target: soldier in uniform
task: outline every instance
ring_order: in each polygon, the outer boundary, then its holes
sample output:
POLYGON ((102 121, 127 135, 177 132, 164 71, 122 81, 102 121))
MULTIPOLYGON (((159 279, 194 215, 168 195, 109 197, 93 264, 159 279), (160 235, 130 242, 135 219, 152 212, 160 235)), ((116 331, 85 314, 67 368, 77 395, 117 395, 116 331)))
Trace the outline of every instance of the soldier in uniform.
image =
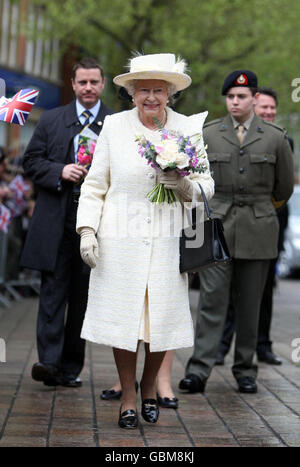
POLYGON ((214 365, 227 311, 231 285, 236 313, 236 337, 234 359, 232 370, 240 392, 254 393, 258 390, 256 385, 257 367, 253 362, 257 341, 257 335, 260 305, 270 259, 276 258, 279 226, 274 203, 283 205, 291 196, 293 189, 293 161, 291 149, 285 134, 281 128, 256 116, 253 109, 257 86, 257 76, 249 70, 236 70, 225 79, 222 90, 222 95, 226 96, 228 115, 204 125, 204 137, 215 184, 215 195, 209 203, 215 217, 220 218, 223 222, 227 242, 232 258, 232 262, 204 270, 199 273, 200 281, 200 300, 197 318, 194 352, 187 364, 185 377, 179 382, 179 388, 191 392, 204 392, 206 382, 214 365))
MULTIPOLYGON (((256 351, 258 361, 273 365, 281 365, 282 361, 273 351, 270 336, 272 318, 273 302, 273 293, 276 282, 276 264, 278 257, 270 260, 269 268, 266 283, 264 289, 260 310, 257 347, 256 351)), ((278 100, 276 91, 271 88, 259 87, 254 107, 255 113, 263 119, 270 122, 274 122, 276 117, 278 100)), ((216 365, 223 365, 225 356, 229 351, 235 330, 234 317, 235 313, 231 297, 230 298, 226 319, 223 333, 216 360, 216 365)), ((284 204, 277 212, 279 223, 278 254, 283 250, 284 231, 287 227, 288 219, 288 205, 284 204)), ((294 144, 292 139, 288 136, 288 140, 293 151, 294 144)))

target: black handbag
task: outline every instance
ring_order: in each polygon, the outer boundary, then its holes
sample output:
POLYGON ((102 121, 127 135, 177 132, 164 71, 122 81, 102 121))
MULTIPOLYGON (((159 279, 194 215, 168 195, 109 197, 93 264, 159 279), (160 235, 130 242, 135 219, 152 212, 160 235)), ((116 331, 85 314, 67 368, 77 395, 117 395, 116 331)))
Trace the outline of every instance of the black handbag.
POLYGON ((223 225, 221 220, 212 218, 205 194, 200 184, 199 185, 201 191, 207 218, 201 225, 196 223, 196 208, 192 208, 192 224, 181 231, 180 244, 180 273, 186 272, 189 273, 196 272, 202 269, 214 266, 221 263, 226 263, 232 260, 230 255, 223 232, 223 225), (201 231, 203 240, 199 246, 197 236, 201 231))

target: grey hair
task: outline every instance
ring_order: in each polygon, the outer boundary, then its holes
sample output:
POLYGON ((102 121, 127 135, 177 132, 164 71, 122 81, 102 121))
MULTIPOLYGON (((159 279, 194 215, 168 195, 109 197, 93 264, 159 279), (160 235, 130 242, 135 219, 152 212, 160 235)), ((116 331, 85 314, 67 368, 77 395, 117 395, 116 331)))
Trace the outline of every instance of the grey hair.
MULTIPOLYGON (((135 80, 128 81, 124 86, 126 89, 129 95, 133 97, 136 85, 136 83, 140 80, 135 79, 135 80)), ((168 92, 168 97, 170 97, 176 94, 177 90, 175 85, 171 83, 166 81, 168 92)))

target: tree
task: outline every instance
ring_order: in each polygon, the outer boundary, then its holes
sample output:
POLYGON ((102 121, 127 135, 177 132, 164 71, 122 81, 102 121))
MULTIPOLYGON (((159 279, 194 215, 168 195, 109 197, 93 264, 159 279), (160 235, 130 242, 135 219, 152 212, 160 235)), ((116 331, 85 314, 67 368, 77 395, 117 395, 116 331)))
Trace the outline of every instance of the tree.
MULTIPOLYGON (((101 59, 106 72, 110 78, 125 71, 124 67, 134 50, 146 53, 172 52, 182 56, 187 60, 193 81, 192 87, 183 93, 178 103, 178 110, 189 114, 209 109, 211 119, 224 113, 224 101, 219 93, 225 76, 235 69, 242 68, 250 69, 256 72, 259 78, 259 84, 273 87, 279 92, 281 113, 296 112, 299 106, 291 100, 291 82, 299 74, 297 58, 299 56, 300 32, 298 21, 300 14, 300 2, 296 0, 252 0, 248 3, 243 0, 213 0, 209 1, 193 0, 114 0, 81 0, 79 5, 78 0, 32 0, 39 8, 43 8, 46 16, 51 20, 53 27, 52 33, 61 40, 61 52, 65 52, 71 44, 77 44, 82 55, 89 54, 101 59)), ((122 104, 113 96, 115 109, 122 104)), ((110 86, 111 96, 116 95, 114 88, 110 86)))

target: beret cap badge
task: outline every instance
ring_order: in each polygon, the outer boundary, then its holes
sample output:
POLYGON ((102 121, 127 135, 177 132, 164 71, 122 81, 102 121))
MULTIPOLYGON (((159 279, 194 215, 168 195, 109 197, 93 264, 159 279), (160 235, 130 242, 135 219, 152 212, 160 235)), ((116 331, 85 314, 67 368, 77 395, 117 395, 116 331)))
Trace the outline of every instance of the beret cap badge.
POLYGON ((248 79, 246 75, 245 74, 241 74, 236 80, 236 84, 239 85, 247 85, 248 83, 248 79))

